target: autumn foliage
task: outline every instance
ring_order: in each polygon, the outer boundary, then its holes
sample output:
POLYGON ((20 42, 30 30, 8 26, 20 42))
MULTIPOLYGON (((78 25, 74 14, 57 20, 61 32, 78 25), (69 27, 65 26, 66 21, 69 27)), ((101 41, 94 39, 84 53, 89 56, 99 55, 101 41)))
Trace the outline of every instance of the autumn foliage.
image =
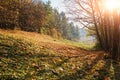
POLYGON ((72 23, 69 23, 64 12, 59 13, 57 9, 53 9, 51 5, 51 2, 49 1, 45 3, 41 2, 43 1, 31 0, 0 0, 0 28, 5 29, 10 29, 15 30, 13 29, 18 29, 26 31, 34 32, 38 32, 38 33, 50 35, 57 38, 62 38, 60 37, 71 40, 75 40, 79 39, 79 30, 77 26, 75 27, 76 26, 72 23))

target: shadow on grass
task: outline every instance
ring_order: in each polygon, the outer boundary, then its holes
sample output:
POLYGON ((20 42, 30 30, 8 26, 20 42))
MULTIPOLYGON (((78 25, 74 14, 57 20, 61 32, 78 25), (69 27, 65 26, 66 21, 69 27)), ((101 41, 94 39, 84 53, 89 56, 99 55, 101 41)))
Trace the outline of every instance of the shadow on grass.
MULTIPOLYGON (((3 39, 3 44, 1 41, 0 48, 0 79, 3 80, 27 80, 25 79, 32 80, 30 79, 39 80, 76 80, 104 80, 105 78, 109 78, 117 80, 119 80, 120 73, 120 64, 117 64, 110 60, 104 60, 105 62, 105 64, 101 62, 101 60, 102 58, 98 55, 95 60, 88 60, 92 61, 91 64, 88 64, 86 59, 84 59, 81 63, 85 62, 83 66, 80 68, 75 70, 75 72, 69 73, 69 71, 71 68, 67 70, 69 74, 65 74, 65 65, 63 68, 63 64, 70 62, 70 61, 72 58, 76 59, 77 62, 77 58, 82 57, 80 56, 69 57, 65 56, 59 56, 55 54, 50 54, 49 55, 50 51, 45 49, 41 52, 32 51, 36 49, 31 49, 31 44, 25 43, 27 42, 22 42, 22 40, 17 40, 12 38, 8 39, 4 38, 6 39, 3 39), (57 72, 56 68, 61 67, 61 69, 62 73, 58 72, 57 72), (13 42, 13 45, 8 45, 8 43, 10 43, 13 42), (100 67, 102 63, 103 64, 105 65, 102 67, 100 67), (27 50, 23 48, 28 48, 27 50), (19 52, 16 51, 19 50, 19 52), (12 42, 9 42, 10 41, 12 42)), ((73 65, 72 61, 71 62, 73 65)), ((32 47, 34 47, 33 45, 32 47)), ((78 62, 77 64, 79 64, 78 62)), ((70 67, 72 67, 71 65, 70 67)))
POLYGON ((94 70, 95 68, 92 68, 98 63, 98 59, 96 59, 96 61, 95 59, 91 65, 87 65, 82 68, 83 69, 78 70, 74 73, 67 75, 62 76, 59 80, 120 80, 120 64, 115 61, 109 60, 105 60, 105 62, 104 66, 100 68, 98 66, 99 69, 94 70), (95 72, 90 72, 93 71, 95 72))
POLYGON ((83 67, 79 69, 74 73, 62 76, 59 80, 94 80, 90 78, 92 78, 97 77, 91 74, 91 72, 93 68, 97 63, 100 59, 99 55, 97 58, 96 56, 96 59, 91 62, 93 63, 89 64, 86 62, 83 66, 83 67), (90 76, 92 75, 92 77, 90 76))
POLYGON ((41 54, 21 54, 17 53, 19 54, 14 54, 0 53, 0 80, 19 80, 28 79, 32 78, 30 79, 35 79, 37 80, 46 76, 40 76, 40 74, 42 75, 49 72, 51 73, 53 71, 50 69, 46 69, 50 67, 46 67, 46 63, 47 64, 49 59, 52 58, 59 58, 59 56, 49 55, 45 54, 47 55, 41 54), (42 59, 44 58, 45 60, 42 59))
POLYGON ((3 80, 9 79, 14 80, 32 79, 36 79, 38 80, 40 79, 45 80, 49 79, 48 80, 56 79, 61 80, 71 80, 86 79, 90 79, 88 78, 89 76, 87 75, 90 75, 91 70, 97 63, 100 58, 99 56, 94 60, 93 61, 89 66, 87 63, 87 61, 81 69, 77 69, 75 73, 69 74, 60 73, 55 70, 56 68, 60 67, 64 70, 62 65, 68 62, 73 58, 77 58, 76 59, 80 57, 81 56, 66 57, 68 56, 58 56, 54 55, 50 54, 52 55, 42 53, 37 53, 33 54, 29 53, 9 53, 11 52, 6 53, 5 51, 2 52, 0 52, 0 71, 1 71, 0 75, 0 79, 3 80), (54 59, 57 60, 55 61, 57 63, 54 63, 54 61, 52 61, 52 59, 54 59), (57 61, 58 60, 56 59, 60 59, 62 61, 57 61))

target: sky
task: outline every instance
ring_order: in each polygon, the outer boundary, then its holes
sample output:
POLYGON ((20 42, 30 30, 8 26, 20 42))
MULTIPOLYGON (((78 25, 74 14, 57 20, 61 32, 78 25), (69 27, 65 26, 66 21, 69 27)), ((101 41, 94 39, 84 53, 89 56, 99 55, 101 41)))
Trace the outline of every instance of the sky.
MULTIPOLYGON (((51 1, 51 5, 54 9, 55 8, 60 12, 65 11, 65 9, 64 5, 63 0, 50 0, 49 1, 51 1)), ((45 2, 48 0, 41 0, 45 2)))

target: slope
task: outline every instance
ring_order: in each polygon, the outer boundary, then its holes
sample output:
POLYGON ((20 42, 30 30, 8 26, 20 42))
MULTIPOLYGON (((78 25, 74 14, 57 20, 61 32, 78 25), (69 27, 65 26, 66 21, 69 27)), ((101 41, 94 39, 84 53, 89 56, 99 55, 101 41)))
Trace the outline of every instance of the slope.
POLYGON ((103 59, 104 55, 104 52, 102 51, 89 51, 81 48, 73 44, 66 43, 62 40, 55 39, 51 37, 46 35, 42 35, 35 33, 26 32, 22 31, 0 30, 0 31, 0 79, 3 80, 9 80, 7 79, 14 80, 101 80, 113 77, 114 73, 109 72, 114 69, 109 68, 109 66, 108 65, 106 69, 106 64, 108 62, 103 59))

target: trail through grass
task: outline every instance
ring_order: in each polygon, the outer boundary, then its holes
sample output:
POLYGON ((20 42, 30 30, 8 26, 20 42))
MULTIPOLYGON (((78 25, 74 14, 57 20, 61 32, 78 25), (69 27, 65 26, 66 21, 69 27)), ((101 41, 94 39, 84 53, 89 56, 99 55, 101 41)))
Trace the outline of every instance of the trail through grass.
POLYGON ((120 63, 116 63, 116 66, 111 64, 114 62, 111 62, 111 60, 104 60, 103 58, 104 56, 104 52, 102 51, 90 51, 83 49, 79 47, 63 41, 60 41, 58 40, 45 35, 40 35, 36 33, 32 33, 19 31, 6 31, 0 30, 0 79, 3 80, 104 80, 108 79, 106 80, 112 79, 110 80, 116 79, 114 80, 119 80, 118 76, 120 75, 119 71, 120 67, 120 63), (108 63, 112 63, 110 64, 106 64, 108 63))

